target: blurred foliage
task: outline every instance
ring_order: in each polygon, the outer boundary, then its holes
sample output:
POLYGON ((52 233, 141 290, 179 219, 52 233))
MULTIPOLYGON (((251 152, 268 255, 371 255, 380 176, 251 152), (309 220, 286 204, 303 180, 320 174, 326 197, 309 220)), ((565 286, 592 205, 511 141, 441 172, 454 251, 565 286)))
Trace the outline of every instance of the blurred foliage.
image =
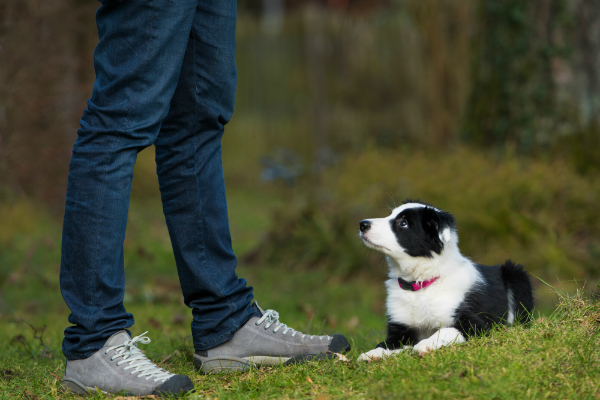
POLYGON ((469 51, 469 33, 475 1, 456 1, 412 0, 397 4, 384 11, 358 16, 334 12, 314 6, 304 8, 286 16, 285 23, 277 34, 264 32, 259 19, 241 14, 238 22, 237 64, 239 68, 238 97, 236 107, 237 119, 249 114, 261 118, 269 117, 265 134, 273 145, 292 147, 307 156, 317 148, 328 147, 339 151, 356 150, 375 140, 379 145, 397 147, 410 144, 436 146, 454 142, 457 136, 459 119, 468 95, 469 51))
POLYGON ((62 207, 66 188, 67 169, 79 119, 85 106, 85 101, 90 95, 94 77, 92 61, 92 52, 97 40, 93 13, 99 3, 84 0, 30 1, 3 0, 0 4, 0 185, 9 186, 14 192, 41 200, 48 206, 57 208, 62 207))
POLYGON ((309 267, 329 270, 347 277, 355 275, 381 277, 386 271, 381 257, 364 248, 358 237, 358 224, 361 219, 388 216, 391 209, 407 198, 419 198, 453 214, 457 220, 462 253, 476 262, 495 265, 509 258, 525 265, 528 270, 547 279, 600 278, 600 268, 596 259, 600 254, 600 216, 597 212, 597 200, 600 196, 599 175, 583 177, 564 161, 556 160, 549 163, 517 157, 510 149, 502 160, 482 154, 478 149, 460 147, 450 152, 402 152, 372 149, 355 156, 348 156, 339 165, 324 173, 319 183, 309 182, 296 188, 299 193, 311 192, 312 196, 297 194, 276 212, 271 228, 262 245, 246 256, 246 261, 258 263, 262 262, 289 267, 309 267))
POLYGON ((552 158, 562 158, 575 167, 579 173, 592 176, 600 171, 600 126, 597 121, 592 121, 591 123, 584 125, 573 134, 569 134, 560 136, 551 147, 548 153, 552 158))
MULTIPOLYGON (((502 1, 484 0, 480 2, 478 34, 474 41, 479 53, 473 60, 473 88, 465 119, 465 135, 467 139, 482 145, 501 145, 507 141, 517 143, 519 149, 530 152, 544 135, 552 135, 556 130, 557 118, 562 115, 554 113, 557 109, 554 80, 551 69, 551 61, 568 57, 573 48, 565 43, 565 36, 573 21, 563 1, 532 1, 506 0, 502 1)), ((576 120, 579 116, 573 115, 570 120, 576 120)))
POLYGON ((507 143, 512 143, 520 153, 563 158, 574 165, 580 173, 600 170, 600 87, 598 80, 600 73, 600 42, 597 36, 597 27, 600 22, 600 10, 595 2, 588 0, 536 0, 527 2, 511 0, 496 1, 480 0, 476 20, 477 34, 472 41, 471 90, 462 122, 462 139, 482 147, 502 148, 507 143))
MULTIPOLYGON (((434 145, 454 141, 468 90, 469 32, 461 27, 469 25, 474 1, 419 1, 411 0, 382 11, 359 16, 330 11, 314 5, 302 8, 286 16, 280 32, 266 32, 257 14, 241 11, 238 21, 237 59, 239 78, 235 123, 250 125, 259 124, 264 128, 252 137, 252 141, 267 142, 271 146, 290 147, 307 157, 320 148, 330 148, 340 152, 359 149, 373 139, 382 146, 402 146, 410 143, 434 145)), ((50 5, 40 0, 25 3, 12 0, 0 3, 0 41, 1 45, 0 94, 0 182, 11 187, 13 191, 42 200, 60 210, 64 198, 70 150, 76 136, 77 121, 90 94, 93 81, 92 51, 97 39, 92 13, 97 3, 57 0, 50 5)))
MULTIPOLYGON (((577 164, 580 171, 599 169, 597 144, 600 103, 600 45, 595 28, 600 21, 600 13, 592 0, 537 0, 529 2, 510 0, 407 0, 390 2, 388 6, 361 13, 323 7, 325 2, 284 2, 292 11, 282 15, 281 25, 266 29, 258 2, 241 2, 238 21, 237 61, 239 72, 238 96, 233 124, 257 127, 250 141, 259 143, 267 153, 277 146, 291 148, 305 157, 317 159, 325 148, 335 152, 359 151, 369 143, 388 148, 447 148, 462 140, 486 148, 503 148, 506 142, 514 143, 519 152, 564 158, 577 164)), ((93 15, 98 3, 81 0, 29 1, 5 0, 0 7, 0 183, 17 192, 43 201, 60 212, 63 204, 70 151, 76 136, 77 121, 93 86, 92 52, 97 39, 93 15)), ((252 159, 244 154, 235 155, 252 163, 265 153, 252 159)))

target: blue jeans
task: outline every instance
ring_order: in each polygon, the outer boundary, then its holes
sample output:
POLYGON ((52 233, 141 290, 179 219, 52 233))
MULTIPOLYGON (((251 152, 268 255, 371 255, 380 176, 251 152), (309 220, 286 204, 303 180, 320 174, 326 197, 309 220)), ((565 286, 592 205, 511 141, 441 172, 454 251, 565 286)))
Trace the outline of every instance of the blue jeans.
POLYGON ((135 318, 124 309, 124 268, 123 249, 133 169, 138 152, 154 143, 162 202, 185 302, 193 311, 192 334, 195 350, 206 350, 225 342, 256 313, 250 305, 253 289, 235 274, 236 259, 231 246, 221 156, 221 136, 233 113, 237 76, 234 57, 235 45, 236 0, 126 0, 122 2, 105 0, 96 13, 99 41, 94 53, 96 77, 92 96, 82 118, 70 165, 63 231, 60 283, 62 295, 71 312, 63 343, 63 351, 67 359, 83 359, 98 351, 113 333, 131 327, 135 318))

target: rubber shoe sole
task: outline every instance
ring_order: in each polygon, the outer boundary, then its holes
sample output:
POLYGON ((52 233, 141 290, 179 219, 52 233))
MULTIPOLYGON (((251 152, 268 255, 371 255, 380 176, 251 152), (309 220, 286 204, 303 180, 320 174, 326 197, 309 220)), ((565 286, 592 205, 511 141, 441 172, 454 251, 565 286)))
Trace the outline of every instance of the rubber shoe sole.
POLYGON ((208 374, 231 373, 244 372, 256 367, 254 363, 248 359, 232 357, 204 357, 194 354, 193 359, 195 367, 198 371, 208 374))
MULTIPOLYGON (((99 391, 103 394, 109 396, 117 394, 120 396, 137 396, 134 394, 129 392, 123 391, 116 393, 109 393, 101 390, 95 387, 87 387, 76 379, 69 377, 63 377, 62 382, 63 391, 70 392, 87 397, 96 395, 99 391)), ((163 397, 176 395, 175 391, 171 391, 163 385, 156 390, 153 394, 159 398, 163 397)), ((184 392, 194 392, 193 384, 189 381, 190 386, 184 388, 184 392)))
POLYGON ((229 356, 215 357, 204 357, 194 353, 193 358, 196 369, 207 374, 213 374, 225 372, 230 372, 234 373, 239 372, 244 372, 250 369, 255 368, 259 365, 263 365, 272 366, 284 364, 292 358, 288 357, 253 356, 253 357, 238 358, 229 356))
POLYGON ((313 361, 332 360, 349 361, 344 355, 327 351, 326 355, 322 353, 316 354, 304 354, 291 357, 280 357, 258 356, 244 358, 228 357, 203 357, 196 354, 193 355, 194 364, 197 370, 205 374, 234 373, 245 372, 260 365, 270 366, 283 365, 292 365, 301 364, 313 361))
MULTIPOLYGON (((91 396, 95 395, 99 391, 104 394, 108 396, 108 393, 94 387, 88 387, 84 385, 75 379, 67 377, 63 377, 62 384, 63 390, 85 396, 91 396)), ((129 394, 125 393, 122 395, 127 396, 131 394, 129 394)))
POLYGON ((331 360, 348 361, 347 357, 341 354, 328 351, 326 354, 320 353, 315 355, 311 354, 304 354, 295 356, 287 360, 283 365, 290 365, 303 364, 309 362, 319 361, 326 360, 331 360))

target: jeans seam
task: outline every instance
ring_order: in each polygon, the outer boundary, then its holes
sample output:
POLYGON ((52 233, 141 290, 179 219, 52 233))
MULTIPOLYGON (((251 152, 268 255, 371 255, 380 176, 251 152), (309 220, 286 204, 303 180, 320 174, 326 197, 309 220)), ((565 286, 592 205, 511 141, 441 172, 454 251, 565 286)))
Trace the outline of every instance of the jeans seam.
MULTIPOLYGON (((200 186, 198 180, 199 173, 197 155, 199 148, 198 142, 199 140, 199 120, 201 103, 199 99, 198 78, 198 67, 196 47, 197 32, 192 25, 192 37, 194 45, 193 69, 194 75, 195 119, 194 142, 194 169, 196 181, 197 194, 200 207, 202 211, 204 207, 200 191, 200 186)), ((226 292, 221 283, 217 281, 214 287, 219 289, 221 297, 219 301, 225 300, 226 304, 222 304, 228 308, 228 319, 231 321, 233 315, 236 311, 240 311, 236 303, 231 300, 231 294, 226 292)), ((202 217, 203 213, 201 211, 199 221, 200 225, 199 228, 202 245, 202 258, 201 262, 207 271, 216 272, 214 267, 206 266, 207 260, 206 254, 205 233, 205 225, 202 217)), ((231 338, 241 327, 233 320, 234 330, 219 336, 208 343, 217 343, 217 345, 225 341, 223 338, 231 338)), ((217 148, 208 156, 213 159, 220 158, 215 162, 221 162, 221 152, 220 137, 217 148)), ((214 137, 209 142, 204 144, 207 147, 213 144, 214 137)), ((223 124, 221 130, 225 129, 223 124)))
MULTIPOLYGON (((196 37, 197 33, 192 26, 192 33, 194 45, 194 95, 196 100, 195 103, 195 119, 196 127, 194 135, 195 150, 197 154, 199 147, 197 143, 198 141, 199 125, 199 108, 201 103, 198 97, 198 80, 197 82, 198 73, 197 68, 198 68, 196 48, 196 37)), ((225 291, 219 282, 217 285, 220 291, 221 297, 226 297, 227 306, 231 314, 237 307, 226 294, 225 291)), ((202 245, 203 253, 203 259, 202 263, 205 264, 206 260, 205 249, 206 249, 204 241, 205 236, 204 233, 204 221, 200 218, 201 223, 200 230, 203 246, 202 245)), ((194 153, 194 168, 196 180, 196 188, 200 187, 198 180, 199 171, 196 158, 194 153)), ((209 157, 214 158, 221 155, 220 138, 218 148, 209 155, 209 157)), ((202 205, 201 194, 198 189, 198 198, 201 205, 202 205)), ((206 147, 211 143, 205 143, 206 147)))
POLYGON ((195 102, 194 113, 195 119, 194 132, 192 132, 194 145, 192 151, 193 151, 192 155, 195 181, 196 185, 196 195, 198 202, 199 210, 196 208, 195 212, 197 217, 197 221, 201 225, 198 227, 201 245, 201 262, 204 266, 206 259, 206 254, 205 252, 206 248, 204 232, 204 222, 202 218, 202 210, 203 208, 202 199, 199 187, 198 176, 197 155, 199 146, 198 145, 198 129, 199 131, 198 120, 197 77, 197 66, 196 43, 196 33, 192 24, 191 32, 193 47, 193 63, 194 85, 194 92, 195 102))
MULTIPOLYGON (((113 144, 106 158, 106 161, 104 167, 101 191, 99 202, 100 205, 104 205, 106 197, 106 176, 107 176, 111 158, 112 158, 116 148, 117 148, 121 140, 121 136, 115 136, 113 140, 113 144)), ((98 252, 98 246, 100 233, 99 232, 100 219, 98 218, 95 229, 96 233, 94 240, 95 244, 94 249, 94 254, 91 259, 92 260, 92 264, 91 268, 92 272, 92 279, 93 283, 92 288, 97 287, 96 283, 96 279, 98 259, 97 260, 98 252)), ((96 307, 98 295, 99 295, 98 291, 90 291, 94 293, 93 298, 93 306, 96 307)), ((87 210, 86 213, 87 216, 87 210)))

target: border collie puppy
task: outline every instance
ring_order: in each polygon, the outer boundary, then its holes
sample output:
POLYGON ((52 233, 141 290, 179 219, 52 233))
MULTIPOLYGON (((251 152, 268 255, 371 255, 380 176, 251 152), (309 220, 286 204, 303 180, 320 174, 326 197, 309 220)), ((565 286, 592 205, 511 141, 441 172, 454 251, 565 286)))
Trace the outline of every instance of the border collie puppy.
POLYGON ((507 260, 503 265, 487 266, 475 264, 459 252, 455 218, 448 213, 421 202, 406 201, 386 218, 367 219, 360 222, 360 237, 365 245, 386 255, 390 279, 386 281, 387 291, 387 338, 371 351, 361 354, 358 361, 371 361, 410 349, 422 354, 453 343, 464 343, 469 336, 485 333, 495 324, 528 323, 534 305, 531 285, 528 273, 522 267, 507 260))

